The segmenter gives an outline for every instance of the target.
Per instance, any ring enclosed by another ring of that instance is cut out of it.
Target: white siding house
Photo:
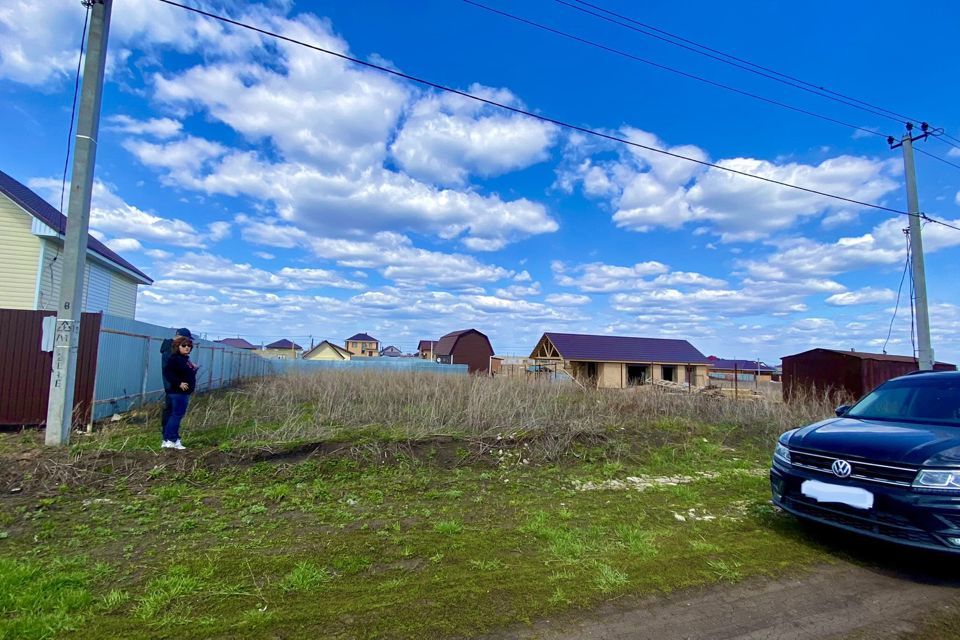
[[[63,259],[63,239],[67,219],[36,194],[0,170],[0,308],[44,310],[56,310],[59,298]],[[91,236],[88,241],[82,310],[130,318],[135,318],[138,285],[152,285],[152,280],[134,266]]]

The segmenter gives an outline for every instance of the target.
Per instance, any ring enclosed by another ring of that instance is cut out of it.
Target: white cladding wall
[[[135,317],[137,290],[137,282],[88,258],[86,266],[84,288],[84,312],[104,312],[117,316],[131,319]],[[36,309],[55,310],[58,304],[62,277],[63,254],[62,247],[52,240],[43,239],[43,266],[41,270],[39,292]]]
[[[31,216],[25,212],[16,204],[4,196],[0,194],[0,278],[2,282],[0,289],[0,308],[21,309],[34,309],[37,295],[37,273],[40,261],[41,241],[31,233]]]

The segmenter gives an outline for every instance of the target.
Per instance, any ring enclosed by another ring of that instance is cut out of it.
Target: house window
[[[663,365],[661,368],[661,374],[662,380],[666,381],[675,382],[677,377],[676,366],[671,366]]]
[[[646,383],[646,381],[649,377],[649,368],[645,365],[627,365],[627,379],[628,385],[641,385]]]

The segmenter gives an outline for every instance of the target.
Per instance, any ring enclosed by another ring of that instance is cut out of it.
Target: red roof
[[[453,351],[459,338],[464,335],[472,332],[484,337],[489,345],[489,340],[486,335],[475,329],[466,329],[448,333],[440,338],[435,345],[434,352],[436,356],[449,356]]]

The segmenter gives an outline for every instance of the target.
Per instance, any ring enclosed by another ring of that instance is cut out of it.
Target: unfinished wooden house
[[[543,334],[530,356],[538,366],[568,373],[583,385],[604,388],[624,388],[660,381],[664,381],[696,387],[707,386],[709,360],[686,340],[617,336],[556,333],[549,332]]]

